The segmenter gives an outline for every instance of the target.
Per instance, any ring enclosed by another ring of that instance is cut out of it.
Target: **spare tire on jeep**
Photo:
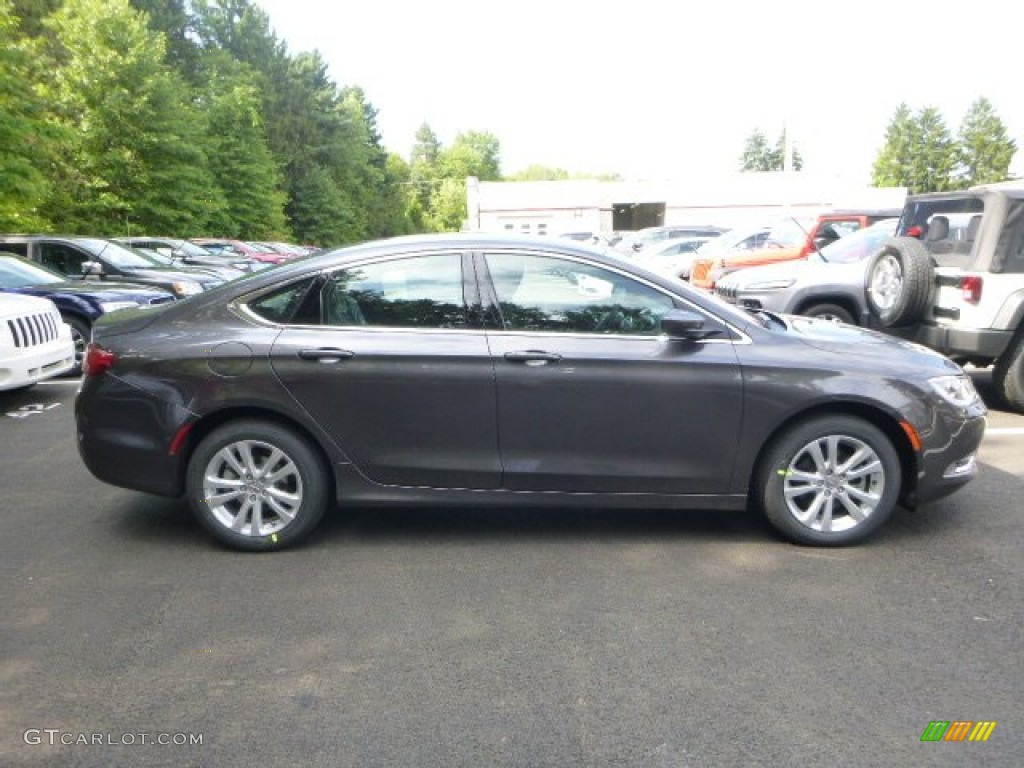
[[[909,237],[895,237],[889,239],[870,260],[865,273],[865,295],[867,307],[882,327],[905,325],[918,320],[927,308],[932,296],[934,263],[923,244],[917,239]]]

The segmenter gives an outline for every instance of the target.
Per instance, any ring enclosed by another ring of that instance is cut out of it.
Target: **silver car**
[[[805,261],[791,261],[739,270],[724,277],[716,285],[715,291],[722,299],[744,307],[766,309],[781,313],[829,319],[864,326],[869,313],[865,304],[864,273],[869,259],[895,232],[897,219],[887,219],[842,238],[814,253]]]

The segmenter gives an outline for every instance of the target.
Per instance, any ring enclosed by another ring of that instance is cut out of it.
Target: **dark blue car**
[[[158,288],[128,283],[111,283],[78,280],[70,281],[51,271],[12,254],[0,252],[0,292],[18,293],[47,298],[56,304],[64,321],[70,326],[75,343],[76,361],[73,374],[80,374],[85,345],[89,340],[93,322],[105,314],[121,309],[142,307],[174,302],[176,298],[169,292]]]

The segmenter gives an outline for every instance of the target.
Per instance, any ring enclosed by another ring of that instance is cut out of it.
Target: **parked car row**
[[[233,251],[214,252],[188,240],[158,237],[131,237],[112,239],[93,237],[50,235],[0,235],[0,293],[16,293],[48,299],[59,314],[61,325],[67,325],[73,347],[71,366],[65,369],[45,368],[50,376],[68,372],[80,374],[83,356],[94,322],[107,313],[130,308],[150,307],[187,298],[251,272],[304,255],[299,249],[275,251],[264,258],[251,258]]]

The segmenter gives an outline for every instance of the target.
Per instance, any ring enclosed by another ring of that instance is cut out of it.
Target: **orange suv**
[[[716,282],[725,275],[743,268],[785,261],[806,259],[810,254],[848,234],[887,218],[899,217],[900,210],[843,211],[826,213],[814,218],[792,218],[782,219],[773,226],[764,247],[753,251],[734,252],[709,258],[698,256],[693,263],[690,280],[694,286],[713,291]]]

